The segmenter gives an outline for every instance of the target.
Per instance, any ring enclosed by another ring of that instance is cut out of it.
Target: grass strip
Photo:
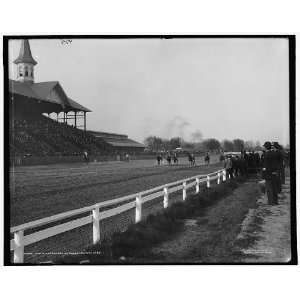
[[[56,263],[79,263],[79,261],[88,261],[89,264],[118,264],[127,263],[134,258],[141,258],[146,257],[152,247],[173,237],[183,229],[185,219],[204,213],[206,208],[214,204],[219,200],[231,194],[239,185],[245,181],[244,177],[239,177],[218,185],[214,185],[210,188],[203,187],[198,194],[188,196],[185,202],[176,202],[173,205],[154,215],[150,215],[139,223],[130,225],[125,232],[116,232],[109,238],[96,245],[89,246],[85,251],[89,253],[79,257],[70,256],[64,257]]]

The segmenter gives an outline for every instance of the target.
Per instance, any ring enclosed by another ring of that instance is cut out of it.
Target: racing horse
[[[85,149],[85,151],[83,151],[83,158],[86,163],[89,163],[89,158],[88,153]]]
[[[191,166],[195,166],[195,159],[194,154],[192,154],[188,153],[188,158],[190,165]]]
[[[178,165],[178,159],[176,153],[173,155],[173,162],[174,164]]]
[[[205,164],[208,165],[210,164],[210,158],[209,153],[207,153],[204,159],[205,160]]]
[[[168,152],[167,159],[168,165],[171,165],[171,156]]]
[[[162,161],[162,156],[158,154],[156,158],[157,160],[157,164],[160,165],[161,165]]]

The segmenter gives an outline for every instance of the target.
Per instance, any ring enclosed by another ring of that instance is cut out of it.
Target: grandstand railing
[[[20,225],[11,228],[10,231],[13,237],[10,242],[10,250],[13,251],[13,259],[14,263],[24,263],[24,247],[48,238],[71,230],[92,223],[92,228],[93,244],[100,242],[100,236],[101,232],[100,225],[100,221],[105,219],[122,213],[131,209],[135,208],[135,223],[142,221],[142,207],[144,203],[157,198],[163,196],[163,207],[167,208],[169,204],[169,195],[182,189],[182,200],[185,201],[187,196],[187,190],[195,186],[195,193],[199,193],[200,189],[200,183],[206,183],[207,188],[210,188],[211,182],[216,180],[218,184],[226,180],[226,171],[222,169],[209,174],[195,176],[159,186],[148,190],[104,202],[58,214]],[[85,213],[89,215],[82,217],[43,229],[47,225],[65,220]],[[24,235],[25,230],[42,227],[42,229],[30,234]],[[119,206],[102,211],[99,210],[103,208],[119,205]]]

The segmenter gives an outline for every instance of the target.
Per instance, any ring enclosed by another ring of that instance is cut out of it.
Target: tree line
[[[143,141],[148,151],[156,152],[163,151],[171,151],[177,148],[182,148],[182,150],[186,151],[203,152],[208,151],[213,152],[217,152],[222,150],[226,152],[238,152],[242,150],[255,151],[262,150],[260,142],[249,141],[245,141],[239,138],[231,140],[226,139],[220,142],[218,139],[212,138],[205,139],[200,142],[190,142],[186,141],[180,137],[174,137],[169,139],[165,139],[157,136],[149,136]]]

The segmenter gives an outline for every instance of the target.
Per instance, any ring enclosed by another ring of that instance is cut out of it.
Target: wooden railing
[[[200,189],[200,183],[205,183],[208,189],[212,180],[217,180],[217,185],[226,180],[226,171],[223,169],[212,173],[204,175],[199,175],[163,185],[144,191],[119,198],[99,203],[89,206],[58,214],[48,217],[13,227],[9,231],[14,235],[10,242],[10,250],[13,251],[13,259],[14,263],[24,263],[24,247],[48,238],[71,230],[92,223],[93,227],[92,231],[94,244],[100,242],[100,236],[101,232],[100,225],[100,220],[102,220],[117,215],[129,210],[135,208],[135,223],[141,222],[142,216],[142,205],[147,202],[159,197],[163,195],[163,207],[167,208],[169,204],[169,195],[177,191],[182,190],[182,200],[185,201],[187,196],[187,190],[195,186],[195,193],[199,193]],[[82,217],[43,229],[37,231],[28,235],[24,235],[24,231],[35,228],[44,227],[49,224],[62,221],[85,213],[89,215]],[[103,211],[103,209],[112,206],[117,206]]]

